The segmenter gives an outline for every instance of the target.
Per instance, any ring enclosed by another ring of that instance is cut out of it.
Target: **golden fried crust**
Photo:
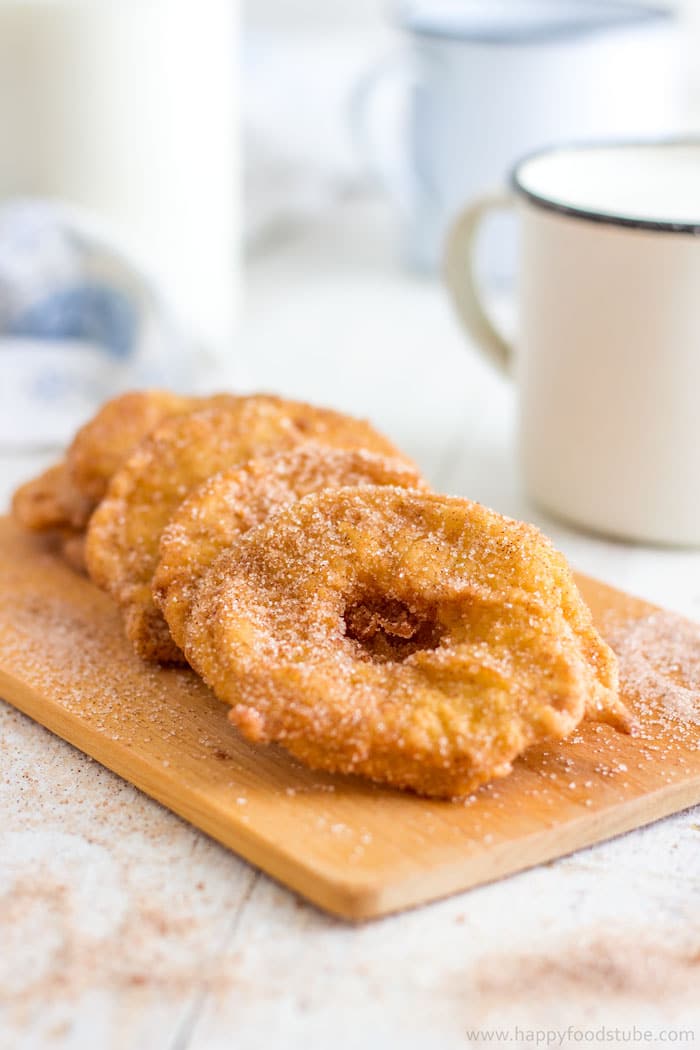
[[[87,575],[87,570],[85,556],[85,550],[86,538],[84,532],[78,531],[66,530],[61,541],[61,554],[65,562],[77,573]]]
[[[329,487],[372,485],[390,485],[407,488],[428,489],[418,471],[408,464],[362,449],[336,449],[310,442],[289,451],[250,461],[243,466],[213,476],[196,489],[177,509],[161,538],[158,567],[153,580],[153,598],[163,613],[176,643],[181,644],[184,620],[189,608],[192,590],[214,559],[248,529],[264,521],[271,512],[308,494]]]
[[[58,463],[22,485],[15,491],[12,501],[12,514],[23,527],[33,530],[41,530],[51,528],[64,520],[63,508],[60,503],[61,484],[65,473],[64,463]]]
[[[285,507],[248,532],[201,577],[184,627],[183,648],[190,662],[220,698],[233,706],[229,717],[245,736],[254,741],[277,741],[310,767],[352,773],[431,796],[458,797],[510,771],[513,760],[537,740],[564,738],[579,723],[592,696],[590,710],[626,727],[629,718],[617,695],[615,656],[593,629],[564,558],[533,527],[512,521],[465,500],[390,488],[325,490]]]
[[[67,527],[80,530],[85,527],[94,508],[104,495],[110,478],[138,443],[162,420],[174,414],[231,402],[234,395],[223,394],[207,397],[183,397],[166,391],[148,390],[123,394],[105,403],[93,417],[77,433],[67,452],[65,461],[57,464],[19,488],[13,498],[13,515],[26,528],[37,531]]]
[[[78,431],[66,454],[66,467],[71,483],[91,504],[91,509],[104,497],[110,480],[138,444],[166,418],[210,408],[229,408],[239,400],[235,395],[224,393],[205,396],[181,396],[165,390],[146,390],[126,393],[106,402],[94,417]],[[314,422],[314,433],[318,440],[324,440],[323,430],[327,428],[330,438],[337,427],[338,413],[317,409]],[[383,437],[372,431],[370,447],[387,455],[405,457]],[[358,444],[362,444],[369,427],[361,420],[352,420],[358,431]],[[297,423],[300,429],[304,428],[306,406],[300,406],[303,410],[298,415]],[[260,395],[282,406],[285,400],[273,395]],[[86,521],[71,521],[76,526],[84,525]]]
[[[85,500],[71,485],[64,462],[59,462],[42,473],[21,486],[15,491],[12,502],[12,514],[23,527],[33,531],[44,531],[62,527],[68,524],[71,517],[87,519],[92,506],[90,502]]]
[[[328,410],[264,395],[236,399],[226,408],[212,409],[167,419],[141,444],[112,480],[105,498],[92,517],[88,533],[86,552],[89,573],[96,583],[108,591],[123,609],[127,633],[142,658],[164,662],[184,662],[181,653],[171,638],[161,612],[156,608],[151,591],[153,574],[157,566],[160,537],[175,510],[192,489],[213,474],[266,453],[283,450],[313,439],[338,447],[366,447],[382,452],[394,448],[367,423]]]
[[[76,434],[67,452],[66,463],[69,476],[78,491],[95,506],[104,496],[110,479],[139,442],[165,418],[203,406],[201,398],[186,397],[162,390],[145,390],[125,393],[106,402],[95,415]]]

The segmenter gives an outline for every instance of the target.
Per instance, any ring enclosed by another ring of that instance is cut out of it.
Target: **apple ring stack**
[[[229,719],[250,742],[275,742],[312,768],[363,775],[379,782],[435,797],[460,797],[509,772],[516,758],[535,743],[564,738],[587,716],[629,733],[635,724],[619,696],[616,657],[597,633],[565,560],[537,530],[464,499],[432,493],[413,463],[370,424],[338,412],[270,395],[184,397],[159,390],[125,394],[107,403],[76,435],[63,460],[16,491],[12,513],[22,526],[53,538],[69,564],[88,573],[119,605],[128,637],[143,660],[190,665],[230,708]]]
[[[91,518],[87,536],[86,559],[90,576],[99,586],[108,591],[123,611],[127,635],[143,659],[166,663],[185,662],[153,597],[153,578],[158,564],[160,537],[180,504],[197,485],[219,472],[266,453],[282,451],[314,439],[334,447],[364,447],[399,457],[400,453],[367,423],[326,409],[269,396],[261,395],[241,398],[227,406],[166,418],[139,446],[110,482],[107,494]]]
[[[237,398],[229,394],[219,394],[212,397],[187,397],[161,390],[146,390],[125,393],[106,402],[93,417],[78,430],[66,453],[65,458],[19,488],[13,497],[12,514],[24,528],[44,534],[57,541],[65,559],[76,571],[85,571],[85,529],[92,513],[105,494],[111,478],[137,445],[165,418],[208,406],[233,403]]]

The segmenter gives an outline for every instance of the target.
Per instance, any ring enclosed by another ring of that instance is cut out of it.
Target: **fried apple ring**
[[[68,483],[64,462],[59,462],[17,489],[12,498],[12,514],[16,521],[26,529],[43,533],[75,572],[85,573],[84,551],[85,531],[74,529],[65,523],[66,492]]]
[[[145,390],[125,393],[106,402],[93,417],[76,434],[66,454],[66,468],[73,486],[84,498],[92,510],[104,496],[111,478],[134,449],[158,424],[168,417],[206,407],[210,399],[181,396],[165,390]],[[74,526],[85,525],[87,519],[81,520],[74,515],[70,520]]]
[[[50,467],[36,477],[29,480],[15,490],[12,500],[12,516],[26,529],[39,531],[54,528],[65,523],[65,512],[61,499],[65,474],[65,464],[61,462]]]
[[[336,449],[310,442],[289,451],[252,460],[240,467],[214,475],[197,488],[176,510],[160,541],[159,562],[153,581],[153,597],[164,615],[175,643],[181,644],[184,622],[196,583],[218,555],[249,529],[265,520],[271,512],[308,494],[329,487],[372,485],[391,485],[405,488],[428,489],[415,466],[361,449]]]
[[[61,461],[22,485],[15,491],[12,501],[12,515],[25,528],[32,531],[49,531],[69,525],[68,514],[78,517],[88,516],[93,505],[72,488],[67,472],[65,463]]]
[[[211,475],[269,452],[283,450],[312,439],[339,447],[364,447],[401,457],[394,447],[367,423],[333,411],[265,395],[240,398],[226,408],[212,409],[167,419],[146,438],[112,480],[106,496],[90,520],[86,550],[88,571],[95,582],[110,593],[123,610],[127,634],[142,658],[162,662],[184,663],[151,594],[153,575],[157,566],[160,537],[174,512],[191,490]]]
[[[629,728],[630,717],[618,697],[615,656],[596,633],[565,560],[534,527],[515,522],[466,500],[398,489],[366,487],[326,490],[285,507],[245,534],[200,580],[184,630],[183,647],[189,661],[221,699],[231,705],[230,719],[250,741],[275,741],[312,768],[363,775],[380,782],[438,797],[463,796],[491,779],[507,775],[515,758],[536,741],[566,737],[588,711],[620,728]]]
[[[96,505],[103,497],[111,477],[137,444],[160,422],[168,416],[230,401],[234,395],[221,394],[209,398],[180,396],[167,391],[148,390],[127,393],[108,400],[76,434],[66,454],[66,458],[19,488],[13,498],[13,514],[22,526],[35,532],[64,528],[83,529]]]

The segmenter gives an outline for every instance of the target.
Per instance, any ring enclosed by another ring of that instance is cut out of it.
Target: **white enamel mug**
[[[519,452],[527,491],[541,507],[575,524],[619,538],[663,544],[700,546],[700,142],[588,145],[555,148],[527,157],[514,168],[509,191],[472,202],[457,220],[447,241],[445,279],[459,315],[472,340],[497,367],[515,379],[519,394]],[[488,317],[474,273],[477,234],[483,217],[493,208],[515,208],[519,223],[518,324],[515,347],[509,345]]]

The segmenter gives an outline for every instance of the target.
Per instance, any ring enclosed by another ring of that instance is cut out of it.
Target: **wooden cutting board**
[[[579,583],[602,629],[642,643],[629,645],[633,681],[646,692],[634,702],[642,724],[642,736],[632,739],[601,725],[585,724],[568,742],[530,750],[508,778],[480,790],[467,803],[433,802],[351,778],[322,775],[306,770],[277,748],[257,748],[244,742],[226,720],[226,710],[190,671],[154,668],[141,663],[124,640],[118,615],[107,597],[63,565],[44,541],[22,534],[8,519],[0,519],[0,696],[320,907],[353,920],[370,918],[453,893],[579,849],[700,802],[700,728],[693,694],[684,693],[685,714],[678,718],[679,701],[668,678],[657,680],[638,654],[645,649],[676,661],[677,638],[696,628],[606,586],[582,577]],[[693,679],[700,684],[700,655]]]

